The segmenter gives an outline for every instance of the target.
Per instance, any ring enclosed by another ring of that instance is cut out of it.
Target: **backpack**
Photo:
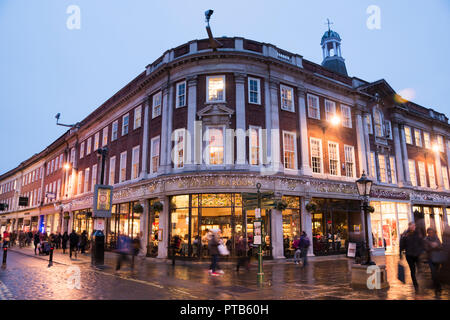
[[[310,242],[308,238],[306,236],[304,239],[304,244],[306,249],[308,249],[310,246]]]

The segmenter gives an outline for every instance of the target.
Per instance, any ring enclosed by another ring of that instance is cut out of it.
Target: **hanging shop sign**
[[[113,187],[108,185],[100,185],[95,185],[93,201],[93,209],[92,216],[94,217],[107,218],[111,218],[112,201]]]
[[[253,244],[257,245],[261,245],[262,243],[261,226],[261,222],[259,221],[255,221],[254,224],[254,231]]]
[[[258,207],[258,194],[256,193],[242,193],[242,199],[244,207],[244,209],[248,210],[252,210]],[[271,209],[275,207],[275,203],[274,194],[273,192],[261,192],[261,208],[266,209]]]

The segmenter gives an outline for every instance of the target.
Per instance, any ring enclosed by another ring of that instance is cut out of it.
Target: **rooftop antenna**
[[[207,24],[206,26],[206,30],[208,34],[209,40],[209,44],[213,51],[217,51],[217,49],[218,47],[222,47],[223,45],[213,37],[211,29],[209,23],[209,21],[214,11],[212,9],[208,9],[210,10],[205,11],[205,21]]]
[[[66,126],[64,127],[74,128],[74,127],[78,129],[80,128],[80,124],[78,123],[72,125],[64,124],[59,123],[59,121],[61,114],[59,113],[57,113],[55,117],[57,120],[56,124],[60,126]]]

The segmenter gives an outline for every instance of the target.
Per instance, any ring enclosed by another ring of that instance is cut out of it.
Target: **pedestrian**
[[[211,233],[210,238],[208,242],[208,249],[211,256],[211,264],[209,269],[209,273],[213,276],[217,276],[224,273],[219,267],[218,264],[219,251],[218,247],[221,243],[219,234],[221,230],[215,229],[211,229]]]
[[[87,234],[86,230],[84,230],[81,235],[80,242],[80,246],[81,254],[85,254],[85,252],[86,246],[88,241]]]
[[[131,268],[134,269],[134,267],[135,257],[138,255],[141,248],[141,239],[140,235],[138,235],[133,239],[132,244],[132,255],[131,264]]]
[[[8,247],[9,245],[11,235],[10,234],[6,229],[3,233],[3,247]]]
[[[301,255],[301,251],[299,246],[300,240],[296,235],[294,238],[294,240],[292,246],[294,249],[295,250],[294,255],[294,264],[298,264],[300,263]]]
[[[302,268],[306,267],[307,263],[307,258],[308,250],[310,246],[310,241],[305,231],[303,231],[300,238],[299,243],[300,255],[303,260],[302,267]]]
[[[27,244],[27,246],[30,246],[31,244],[32,239],[33,241],[33,232],[32,234],[31,229],[28,233]]]
[[[247,239],[242,236],[240,236],[238,242],[236,246],[238,258],[237,266],[236,267],[236,271],[239,272],[240,265],[241,266],[245,266],[245,267],[248,272],[249,268],[249,259],[247,251]]]
[[[450,285],[450,226],[446,226],[444,230],[443,236],[442,247],[443,254],[445,259],[440,270],[440,282],[445,284]]]
[[[419,258],[423,250],[423,240],[421,236],[418,231],[414,222],[410,222],[406,231],[402,235],[400,241],[400,260],[402,257],[402,252],[405,251],[406,260],[410,269],[411,278],[416,292],[420,289],[416,277],[416,268],[419,264]]]
[[[177,235],[175,235],[172,240],[171,244],[172,258],[172,264],[174,267],[175,263],[175,255],[180,251],[181,245],[181,238]]]
[[[125,235],[119,235],[117,245],[117,249],[118,257],[116,267],[116,271],[120,269],[121,267],[122,262],[126,261],[128,259],[127,256],[131,251],[131,241],[129,237]]]
[[[62,236],[60,232],[59,231],[56,237],[56,249],[60,249],[61,248],[61,244]]]
[[[430,268],[433,284],[436,296],[440,295],[442,290],[441,285],[439,278],[439,271],[442,263],[444,262],[442,258],[443,253],[442,246],[440,241],[436,234],[435,230],[432,228],[427,228],[427,236],[424,242],[425,249],[427,253],[427,261]]]
[[[37,255],[36,250],[39,249],[39,254],[40,252],[40,248],[38,248],[38,244],[39,245],[41,241],[40,240],[40,236],[39,232],[36,232],[34,235],[34,251],[36,256],[36,253]]]
[[[71,234],[69,236],[69,243],[70,247],[69,254],[70,258],[72,258],[72,253],[75,252],[75,258],[77,258],[78,245],[80,236],[73,230]]]
[[[63,253],[64,255],[67,247],[67,243],[69,239],[69,236],[66,230],[63,235],[61,241],[62,239],[62,247]]]

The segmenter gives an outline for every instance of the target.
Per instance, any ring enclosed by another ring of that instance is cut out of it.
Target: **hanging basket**
[[[152,206],[152,210],[155,212],[161,212],[163,209],[163,204],[161,202],[157,201],[155,202],[154,202]]]
[[[286,201],[280,200],[282,201],[277,201],[275,204],[275,209],[281,211],[285,210],[286,209],[288,205],[287,205]]]
[[[305,207],[308,212],[313,213],[317,212],[318,208],[318,205],[314,202],[309,202]]]
[[[144,210],[143,206],[139,203],[135,204],[133,207],[133,211],[136,213],[142,213]]]

